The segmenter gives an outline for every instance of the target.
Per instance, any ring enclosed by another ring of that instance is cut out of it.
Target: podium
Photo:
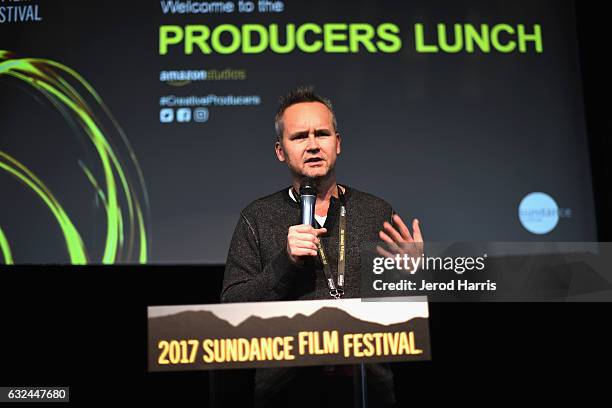
[[[254,372],[258,369],[258,399],[265,391],[294,388],[289,398],[304,399],[328,392],[332,398],[340,397],[341,402],[353,401],[350,406],[368,408],[368,368],[385,367],[384,363],[403,361],[420,361],[430,359],[428,306],[424,298],[397,298],[322,300],[170,306],[149,306],[148,311],[148,367],[150,372],[198,370],[210,370],[210,394],[211,406],[228,406],[230,400],[240,400],[243,405],[254,401]],[[341,396],[334,395],[335,389],[329,390],[325,378],[337,380]],[[336,374],[326,377],[324,367],[335,367]]]

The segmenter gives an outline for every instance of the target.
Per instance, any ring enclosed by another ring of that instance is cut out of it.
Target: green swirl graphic
[[[13,262],[11,251],[7,240],[6,237],[1,228],[0,229],[0,251],[1,249],[6,264],[12,264]]]
[[[16,178],[35,193],[51,211],[63,234],[70,259],[72,264],[134,262],[146,263],[148,258],[149,238],[145,221],[148,217],[148,199],[142,172],[126,136],[96,91],[77,72],[62,64],[48,59],[30,58],[17,58],[11,52],[0,50],[0,75],[7,75],[25,83],[44,95],[62,114],[68,113],[84,132],[95,151],[103,172],[103,179],[100,183],[87,166],[79,160],[80,168],[103,204],[106,217],[106,230],[102,259],[91,260],[80,234],[59,201],[38,177],[23,164],[5,152],[0,151],[0,168]],[[103,129],[101,118],[95,114],[96,110],[102,111],[103,117],[112,122],[112,127],[120,136],[120,141],[128,152],[129,163],[135,170],[138,183],[133,183],[108,134]],[[0,248],[7,264],[13,261],[8,239],[0,227]],[[88,98],[93,100],[93,105],[87,102]],[[79,93],[78,87],[84,88]]]

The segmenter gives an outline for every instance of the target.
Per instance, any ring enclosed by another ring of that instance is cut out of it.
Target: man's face
[[[275,149],[277,157],[281,162],[286,162],[293,174],[302,177],[325,178],[334,168],[337,157],[341,150],[340,137],[333,125],[332,114],[324,104],[317,102],[306,102],[293,105],[286,109],[283,115],[284,134],[281,141],[276,143]]]

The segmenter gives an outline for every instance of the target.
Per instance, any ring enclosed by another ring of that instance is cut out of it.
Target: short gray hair
[[[283,115],[287,108],[298,103],[313,102],[319,102],[326,106],[329,110],[332,116],[332,121],[335,131],[338,130],[336,117],[330,100],[315,93],[313,86],[307,85],[309,86],[301,86],[293,89],[279,99],[279,107],[275,116],[275,128],[277,139],[279,143],[282,138],[284,130]]]

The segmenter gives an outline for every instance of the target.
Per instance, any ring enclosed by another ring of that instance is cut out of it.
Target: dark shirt
[[[286,188],[278,192],[254,201],[242,210],[233,235],[227,259],[221,297],[221,302],[242,302],[319,299],[331,299],[320,260],[315,257],[300,267],[291,262],[286,251],[288,227],[300,223],[300,205],[291,198]],[[361,247],[363,243],[379,241],[378,233],[381,229],[384,221],[392,222],[393,208],[385,201],[372,195],[344,186],[347,222],[346,241],[345,298],[360,297],[361,273]],[[302,375],[312,375],[312,368],[305,369],[292,368],[257,369],[255,376],[255,401],[257,405],[262,405],[281,392]],[[338,246],[339,233],[338,228],[340,201],[332,195],[325,225],[327,233],[320,237],[334,276],[337,272]],[[395,402],[393,390],[393,376],[387,364],[368,364],[368,384],[380,398],[390,404]]]

